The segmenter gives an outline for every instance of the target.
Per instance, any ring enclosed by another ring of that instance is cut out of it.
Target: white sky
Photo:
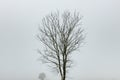
[[[39,25],[42,18],[42,17],[51,12],[58,10],[62,12],[65,10],[75,11],[74,10],[78,11],[84,16],[83,21],[83,27],[85,27],[85,31],[88,33],[86,38],[86,42],[87,42],[85,46],[81,48],[80,53],[82,54],[78,55],[74,55],[75,60],[74,61],[74,66],[71,70],[68,79],[73,80],[81,80],[79,79],[86,80],[105,80],[109,79],[120,80],[120,26],[120,1],[118,0],[0,0],[0,80],[38,80],[38,74],[42,72],[45,72],[47,76],[47,80],[56,80],[55,76],[57,76],[56,74],[52,72],[38,61],[39,55],[35,49],[42,48],[36,38],[35,40],[35,36],[38,32],[38,23]]]

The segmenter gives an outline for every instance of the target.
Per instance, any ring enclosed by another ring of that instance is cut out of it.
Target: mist
[[[82,79],[83,80],[120,80],[120,67],[120,35],[119,37],[120,31],[120,9],[119,11],[120,4],[119,6],[120,2],[119,0],[1,0],[0,3],[0,79],[3,80],[39,80],[38,75],[43,72],[46,73],[46,79],[53,80],[54,80],[58,79],[58,75],[50,70],[47,66],[43,64],[38,60],[40,56],[39,55],[36,50],[39,48],[44,48],[42,47],[40,42],[36,39],[36,35],[39,31],[38,28],[41,23],[42,18],[48,14],[52,12],[59,11],[61,14],[64,10],[68,10],[72,12],[76,10],[76,11],[80,12],[80,14],[84,16],[82,20],[84,29],[87,34],[85,42],[87,43],[84,46],[80,48],[80,54],[77,54],[73,56],[74,60],[74,67],[70,69],[69,75],[67,79],[71,79],[78,80]]]

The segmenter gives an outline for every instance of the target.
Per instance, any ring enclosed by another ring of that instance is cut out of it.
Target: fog
[[[80,12],[80,14],[84,16],[82,20],[83,24],[82,27],[84,27],[86,34],[87,32],[86,41],[85,39],[86,44],[82,47],[80,48],[80,52],[75,52],[78,54],[74,55],[73,54],[74,61],[74,65],[71,69],[69,73],[68,80],[120,80],[120,48],[120,21],[120,8],[120,1],[118,0],[0,0],[0,80],[40,80],[38,79],[39,73],[45,72],[46,74],[46,80],[56,80],[57,78],[57,74],[53,72],[45,65],[44,65],[38,60],[40,56],[36,51],[38,48],[42,48],[41,44],[40,43],[36,38],[36,34],[38,33],[38,26],[41,22],[41,20],[43,17],[51,12],[59,11],[61,14],[64,10],[68,10],[72,12],[76,10],[76,11]]]

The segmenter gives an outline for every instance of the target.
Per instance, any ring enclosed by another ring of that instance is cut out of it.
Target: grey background
[[[68,79],[73,80],[106,80],[120,80],[120,26],[120,1],[118,0],[0,0],[0,80],[38,80],[38,76],[40,72],[45,72],[47,76],[47,80],[54,80],[58,79],[56,73],[52,73],[50,69],[41,63],[39,61],[39,55],[35,49],[42,48],[42,47],[38,40],[37,40],[35,36],[38,32],[38,25],[40,24],[42,17],[51,12],[56,12],[54,11],[59,10],[62,14],[62,11],[67,10],[73,11],[75,10],[80,12],[84,17],[82,21],[83,21],[83,27],[84,27],[87,34],[86,40],[86,45],[80,49],[80,55],[76,52],[77,54],[73,56],[74,60],[74,66],[71,70]]]

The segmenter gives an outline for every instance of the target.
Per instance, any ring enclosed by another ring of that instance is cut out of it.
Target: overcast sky
[[[75,10],[79,12],[80,12],[80,14],[84,16],[83,20],[82,20],[85,31],[87,34],[85,47],[81,47],[79,54],[73,55],[74,59],[74,67],[72,68],[68,77],[69,80],[101,80],[108,80],[106,79],[113,80],[120,80],[120,21],[120,1],[118,0],[0,0],[0,80],[38,80],[38,77],[39,73],[44,72],[46,73],[47,80],[55,80],[57,75],[44,65],[42,65],[39,60],[38,62],[39,55],[35,49],[42,48],[42,47],[38,40],[34,37],[38,32],[38,24],[40,24],[42,17],[51,12],[56,12],[54,11],[58,10],[62,13],[65,10],[73,11]]]

